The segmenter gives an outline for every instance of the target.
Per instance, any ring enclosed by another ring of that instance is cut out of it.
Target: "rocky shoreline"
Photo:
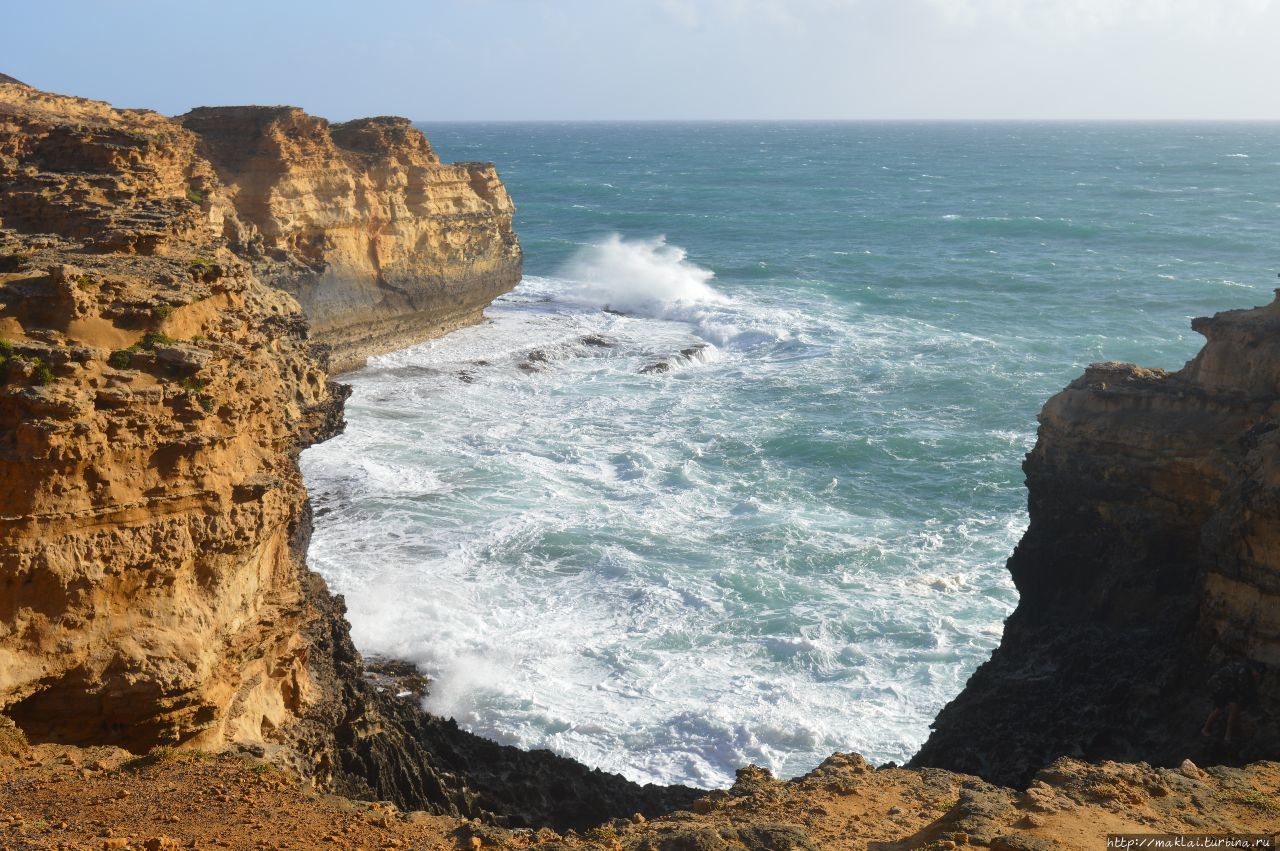
[[[0,477],[0,713],[16,725],[0,732],[0,803],[19,813],[52,810],[60,787],[105,806],[95,822],[153,818],[107,802],[145,771],[151,784],[221,784],[214,811],[148,836],[101,834],[86,817],[5,816],[25,847],[167,847],[173,833],[212,843],[243,793],[286,801],[298,818],[394,833],[411,824],[427,847],[772,848],[1067,847],[1104,827],[1256,829],[1280,811],[1280,775],[1272,764],[1206,773],[1185,761],[1209,671],[1229,655],[1280,662],[1273,546],[1278,505],[1276,411],[1280,303],[1197,321],[1206,349],[1179,374],[1100,364],[1045,406],[1039,442],[1027,461],[1031,525],[1009,564],[1022,598],[998,651],[939,718],[913,765],[947,768],[873,769],[857,756],[837,755],[808,776],[784,784],[748,767],[728,793],[636,784],[543,751],[525,752],[474,737],[372,681],[350,639],[344,605],[305,564],[312,515],[297,464],[300,451],[341,431],[347,390],[330,373],[477,318],[486,303],[518,282],[521,260],[507,195],[490,164],[444,165],[405,119],[378,118],[333,125],[289,107],[200,108],[176,119],[48,93],[0,77]],[[1264,712],[1236,760],[1276,758],[1276,721]],[[1161,763],[1091,766],[1062,756]],[[237,834],[247,843],[274,836],[262,825]],[[271,774],[265,792],[243,770]],[[1274,706],[1274,684],[1265,680],[1262,707]]]

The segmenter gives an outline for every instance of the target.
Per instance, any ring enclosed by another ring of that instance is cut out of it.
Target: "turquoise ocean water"
[[[928,722],[994,647],[1016,596],[1002,566],[1026,523],[1020,459],[1034,441],[1037,409],[1090,362],[1117,359],[1176,369],[1199,348],[1190,317],[1270,301],[1280,223],[1280,125],[730,123],[726,124],[440,124],[423,128],[446,160],[495,160],[519,209],[516,225],[526,251],[526,280],[488,311],[488,323],[377,360],[354,375],[347,433],[303,455],[318,515],[311,561],[347,599],[358,646],[415,660],[435,679],[428,707],[498,741],[551,749],[637,780],[722,785],[747,761],[795,776],[836,750],[857,750],[878,761],[907,758],[927,734]],[[640,371],[663,360],[668,372]]]

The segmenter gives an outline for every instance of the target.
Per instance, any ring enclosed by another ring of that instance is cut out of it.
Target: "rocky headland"
[[[912,763],[974,773],[997,783],[1024,784],[1038,769],[1059,756],[1175,764],[1207,747],[1198,734],[1209,707],[1213,672],[1227,660],[1251,658],[1271,667],[1234,749],[1204,758],[1242,762],[1280,757],[1280,719],[1273,713],[1280,690],[1280,548],[1280,306],[1280,299],[1260,308],[1224,312],[1191,324],[1208,342],[1182,370],[1170,373],[1117,363],[1096,364],[1043,407],[1037,444],[1024,462],[1029,496],[1029,528],[1007,564],[1021,598],[1006,624],[1002,644],[934,723],[932,735]]]
[[[482,309],[496,297],[514,288],[522,276],[522,253],[512,226],[514,207],[492,163],[442,163],[423,134],[402,117],[378,117],[333,124],[292,107],[223,107],[194,109],[176,120],[196,136],[198,151],[213,167],[218,183],[193,182],[192,191],[221,221],[230,250],[249,261],[258,278],[297,297],[315,338],[332,348],[331,368],[341,372],[362,364],[367,356],[405,347],[480,319]],[[232,215],[214,212],[222,203],[230,204]]]
[[[1116,364],[1097,365],[1044,408],[1039,442],[1027,461],[1031,525],[1009,564],[1022,597],[998,651],[943,714],[916,763],[940,768],[873,768],[856,755],[836,755],[806,777],[784,783],[746,767],[731,791],[642,786],[550,754],[497,746],[427,713],[370,675],[349,637],[343,604],[305,564],[312,517],[297,463],[299,451],[342,430],[345,388],[329,379],[336,351],[339,367],[465,322],[519,278],[520,249],[510,227],[511,205],[491,165],[441,165],[424,138],[401,119],[371,119],[332,126],[291,107],[198,109],[176,118],[48,93],[0,77],[0,495],[0,834],[7,847],[505,847],[666,849],[951,848],[1090,848],[1107,830],[1273,830],[1280,808],[1280,770],[1272,763],[1204,771],[1184,759],[1197,742],[1209,672],[1231,655],[1278,662],[1275,562],[1280,304],[1196,321],[1208,345],[1182,372],[1169,374]],[[1275,719],[1250,712],[1237,761],[1276,757]],[[1274,684],[1266,678],[1261,708],[1274,706]]]

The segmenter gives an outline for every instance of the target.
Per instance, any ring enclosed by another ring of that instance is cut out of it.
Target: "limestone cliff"
[[[297,296],[317,338],[331,345],[335,371],[358,366],[369,355],[401,348],[479,319],[484,306],[520,281],[522,254],[512,227],[513,204],[491,163],[442,164],[423,135],[402,118],[370,118],[335,125],[291,107],[230,107],[196,109],[177,119],[199,137],[199,149],[217,171],[237,216],[228,220],[227,234],[232,250],[251,260],[260,278]]]
[[[296,465],[297,451],[341,426],[340,399],[306,341],[305,325],[292,298],[255,280],[244,263],[216,244],[208,213],[185,198],[191,184],[215,181],[191,134],[154,113],[115,111],[103,104],[49,95],[12,83],[0,83],[0,216],[5,227],[0,254],[0,561],[0,704],[34,735],[141,747],[190,740],[255,740],[292,717],[308,699],[307,652],[299,633],[307,617],[291,544],[306,495]]]
[[[1026,460],[1030,525],[1008,564],[1021,598],[997,651],[939,717],[915,763],[975,773],[995,782],[1017,784],[1060,755],[1173,763],[1203,751],[1198,730],[1210,706],[1207,680],[1226,658],[1249,657],[1273,666],[1280,662],[1280,411],[1280,300],[1264,307],[1227,312],[1192,322],[1208,342],[1195,358],[1175,374],[1112,363],[1095,365],[1043,407],[1037,444]],[[1209,754],[1211,761],[1280,757],[1280,718],[1274,714],[1280,692],[1274,674],[1263,679],[1258,710],[1246,713],[1238,752]]]
[[[692,790],[641,787],[544,752],[525,753],[484,741],[371,686],[349,637],[342,605],[304,565],[311,515],[297,463],[299,450],[340,430],[346,389],[326,378],[327,345],[312,343],[297,300],[255,274],[275,267],[237,255],[260,209],[233,205],[249,196],[221,182],[197,133],[154,113],[46,93],[0,79],[0,481],[0,708],[34,741],[122,746],[139,753],[158,745],[214,749],[249,748],[325,788],[463,816],[569,826],[619,813],[653,812],[691,799]],[[424,140],[401,122],[378,120],[334,129],[351,151],[383,151],[388,137],[400,140],[425,169],[433,158]],[[292,184],[294,211],[334,209],[320,182]],[[505,200],[491,170],[465,170],[482,193]],[[404,175],[372,152],[365,163],[391,186]],[[327,132],[321,122],[287,110],[300,123]],[[406,177],[413,197],[427,190]],[[446,243],[462,231],[444,228]],[[343,186],[351,174],[329,175]]]

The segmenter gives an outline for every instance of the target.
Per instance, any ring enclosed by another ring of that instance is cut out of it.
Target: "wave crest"
[[[709,285],[715,273],[690,261],[684,249],[667,243],[664,235],[648,239],[626,239],[614,232],[599,243],[583,247],[566,265],[560,274],[573,283],[561,300],[586,306],[660,318],[672,318],[691,306],[728,303],[728,299]]]

